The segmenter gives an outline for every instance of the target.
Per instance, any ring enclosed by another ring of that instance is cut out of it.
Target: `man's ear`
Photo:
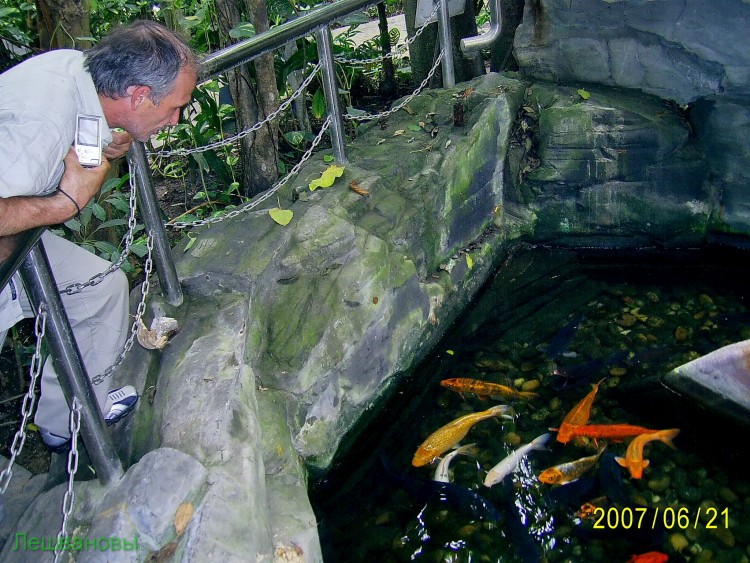
[[[136,86],[131,86],[127,89],[130,99],[131,110],[135,110],[145,101],[149,98],[152,90],[150,86],[142,85],[138,85]]]

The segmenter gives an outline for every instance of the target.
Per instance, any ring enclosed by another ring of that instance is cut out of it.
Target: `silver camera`
[[[75,137],[75,150],[78,156],[79,161],[82,166],[91,167],[99,166],[102,161],[102,151],[101,147],[102,135],[102,118],[98,116],[79,114],[77,118]]]

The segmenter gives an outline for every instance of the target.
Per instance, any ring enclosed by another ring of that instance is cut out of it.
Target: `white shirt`
[[[74,141],[77,114],[104,116],[93,81],[84,66],[84,55],[78,50],[55,50],[28,59],[0,75],[0,197],[25,196],[39,196],[53,193],[57,188],[64,171],[64,158]],[[0,331],[6,330],[23,317],[18,297],[21,286],[17,273],[14,277],[15,291],[9,286],[0,292]],[[111,131],[103,118],[102,146],[106,146],[112,139]]]

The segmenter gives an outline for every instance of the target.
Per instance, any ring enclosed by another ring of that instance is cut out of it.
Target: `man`
[[[183,107],[190,101],[197,78],[197,60],[192,50],[178,37],[156,22],[140,21],[113,31],[87,52],[56,50],[32,58],[0,74],[0,236],[9,235],[34,227],[59,224],[73,217],[99,192],[110,166],[109,161],[126,153],[133,139],[145,141],[164,127],[177,124]],[[128,284],[122,271],[109,274],[103,282],[62,299],[89,376],[99,375],[115,362],[126,340],[128,327]],[[106,261],[47,231],[42,240],[59,287],[86,281],[109,266]],[[48,447],[64,448],[69,441],[69,410],[50,360],[43,368],[40,400],[35,420]],[[90,169],[81,166],[72,146],[78,113],[103,117],[103,163]],[[113,424],[132,409],[138,397],[132,385],[108,392],[109,380],[93,387],[106,421]],[[35,314],[16,276],[0,295],[0,334],[18,321]]]

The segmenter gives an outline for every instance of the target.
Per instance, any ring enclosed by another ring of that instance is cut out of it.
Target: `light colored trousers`
[[[119,269],[104,278],[103,282],[73,295],[62,294],[61,298],[88,374],[90,378],[103,372],[115,362],[123,347],[127,336],[129,313],[129,290],[126,276]],[[47,231],[43,234],[42,239],[57,285],[61,289],[74,282],[81,283],[110,267],[110,263],[66,240]],[[35,417],[36,425],[60,437],[69,437],[69,408],[58,381],[51,358],[47,358],[42,372],[41,393]],[[105,415],[112,405],[107,403],[107,396],[111,383],[111,378],[107,378],[101,384],[93,386],[99,405]],[[35,313],[26,294],[22,290],[20,300],[25,317],[34,317]]]

